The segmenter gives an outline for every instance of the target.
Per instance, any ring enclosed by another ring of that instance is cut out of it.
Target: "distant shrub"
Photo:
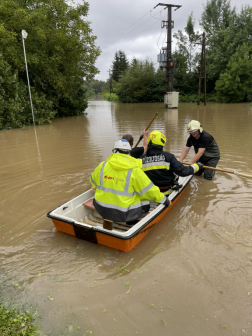
[[[103,99],[110,101],[119,102],[119,97],[114,93],[110,93],[112,94],[108,93],[104,93],[103,95]]]
[[[189,94],[187,95],[183,94],[179,94],[179,102],[194,102],[194,103],[198,101],[198,95],[196,94]],[[209,102],[217,102],[216,94],[212,93],[206,95],[206,101]],[[200,95],[200,102],[204,102],[204,95],[202,92]]]

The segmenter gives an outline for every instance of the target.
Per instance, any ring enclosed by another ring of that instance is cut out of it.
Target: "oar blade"
[[[245,177],[252,178],[252,173],[244,172],[235,172],[236,175]]]

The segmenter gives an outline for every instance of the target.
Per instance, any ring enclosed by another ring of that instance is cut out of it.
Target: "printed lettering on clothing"
[[[114,180],[124,182],[124,180],[112,177],[106,175],[105,177],[104,175],[104,179]]]
[[[142,160],[143,164],[154,162],[166,161],[165,160],[165,156],[162,154],[158,155],[156,155],[143,158]]]
[[[105,175],[107,176],[104,176],[105,179],[109,179],[114,180],[114,177],[112,177]]]

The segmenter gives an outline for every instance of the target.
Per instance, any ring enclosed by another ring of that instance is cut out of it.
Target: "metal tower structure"
[[[162,23],[162,28],[166,27],[167,29],[167,46],[166,48],[162,48],[162,52],[158,56],[158,62],[160,63],[160,67],[166,69],[166,92],[172,92],[173,90],[173,75],[174,71],[175,63],[172,59],[172,30],[174,27],[174,21],[172,21],[172,8],[175,7],[175,11],[181,7],[183,7],[181,5],[177,5],[160,3],[153,8],[155,8],[158,6],[165,6],[168,10],[167,17],[167,21],[163,20]]]

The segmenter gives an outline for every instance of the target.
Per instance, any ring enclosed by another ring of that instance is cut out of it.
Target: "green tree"
[[[87,96],[90,97],[98,94],[102,94],[103,90],[104,86],[105,88],[105,83],[104,81],[92,79],[93,80],[89,80],[85,81],[85,87],[87,90]]]
[[[21,86],[27,84],[21,37],[21,30],[25,29],[29,34],[25,41],[30,81],[33,92],[42,97],[46,97],[47,101],[52,103],[52,111],[56,110],[56,116],[80,115],[87,106],[84,81],[92,78],[98,71],[94,65],[96,59],[101,52],[95,45],[95,39],[90,28],[90,24],[86,19],[89,6],[87,2],[77,5],[71,5],[63,0],[2,0],[0,4],[0,51],[4,60],[8,62],[12,74],[16,74],[16,81]],[[30,122],[25,120],[25,124]]]
[[[252,7],[248,6],[243,6],[240,13],[235,12],[235,8],[231,9],[229,1],[221,0],[210,0],[207,4],[201,18],[201,24],[203,28],[207,33],[206,55],[208,86],[210,91],[214,90],[216,82],[225,71],[232,55],[245,43],[252,43]],[[216,20],[216,11],[219,11],[219,15]]]
[[[112,66],[112,78],[117,82],[118,82],[120,77],[123,73],[129,66],[129,63],[125,54],[123,51],[119,50],[119,51],[115,53],[114,60]]]
[[[133,103],[141,102],[145,102],[162,101],[165,91],[165,85],[164,74],[160,69],[156,72],[152,61],[146,60],[135,60],[130,66],[122,75],[120,79],[119,86],[117,90],[117,94],[122,102]]]
[[[18,78],[18,70],[13,71],[11,66],[3,58],[2,54],[0,54],[0,129],[16,128],[31,124],[33,123],[30,102],[28,96],[27,86]],[[32,89],[33,101],[33,108],[37,124],[49,123],[51,118],[53,118],[55,113],[53,110],[52,102],[47,100],[44,94],[36,92]]]
[[[188,66],[187,57],[185,53],[183,53],[183,49],[177,49],[173,54],[173,59],[176,59],[176,63],[174,77],[174,91],[177,91],[183,94],[184,93],[195,93],[197,89],[197,79],[195,83],[195,77],[196,77],[195,73],[189,73],[187,69],[188,69]]]
[[[145,92],[145,101],[148,102],[163,102],[164,100],[164,96],[166,92],[166,87],[165,74],[162,70],[158,69],[154,74],[154,76],[152,80],[146,85]]]
[[[207,4],[203,5],[204,10],[202,14],[200,23],[203,29],[206,34],[207,38],[209,38],[219,31],[226,29],[231,25],[232,19],[235,15],[235,9],[231,9],[230,0],[207,0]]]
[[[234,25],[235,20],[236,16],[235,9],[232,9],[229,0],[208,0],[204,6],[204,10],[201,16],[200,23],[202,27],[206,34],[206,48],[207,70],[207,76],[212,82],[212,88],[214,88],[215,82],[219,77],[222,72],[224,72],[228,62],[232,54],[234,53],[237,46],[234,48],[230,44],[228,35],[230,35],[229,31]]]
[[[104,85],[105,87],[105,82],[103,81],[97,80],[93,80],[92,83],[92,87],[94,90],[95,94],[103,93],[102,92]]]
[[[177,48],[173,54],[173,58],[177,60],[174,77],[174,89],[182,93],[193,93],[197,92],[197,88],[198,66],[199,57],[197,52],[198,44],[200,41],[200,33],[195,31],[195,20],[193,17],[193,12],[188,17],[187,24],[183,33],[180,29],[174,36],[177,40]]]
[[[218,100],[226,103],[239,102],[244,101],[247,97],[250,101],[252,97],[252,85],[251,87],[252,79],[252,46],[245,42],[241,47],[237,48],[236,52],[232,55],[228,64],[225,73],[221,74],[219,79],[216,83],[216,88]]]
[[[185,33],[180,30],[178,30],[178,32],[173,35],[177,40],[177,45],[178,53],[182,55],[186,58],[187,62],[187,70],[190,74],[195,68],[195,51],[198,47],[197,43],[201,42],[200,41],[200,36],[199,32],[195,32],[195,20],[193,17],[193,13],[192,13],[188,16],[187,25],[185,28]]]
[[[214,91],[216,82],[222,74],[226,72],[228,64],[231,58],[241,46],[245,43],[252,43],[252,8],[249,6],[244,6],[239,14],[235,8],[231,8],[230,1],[226,0],[209,0],[204,7],[200,22],[203,29],[207,34],[206,52],[208,87],[208,91]],[[217,96],[221,99],[220,95]]]

